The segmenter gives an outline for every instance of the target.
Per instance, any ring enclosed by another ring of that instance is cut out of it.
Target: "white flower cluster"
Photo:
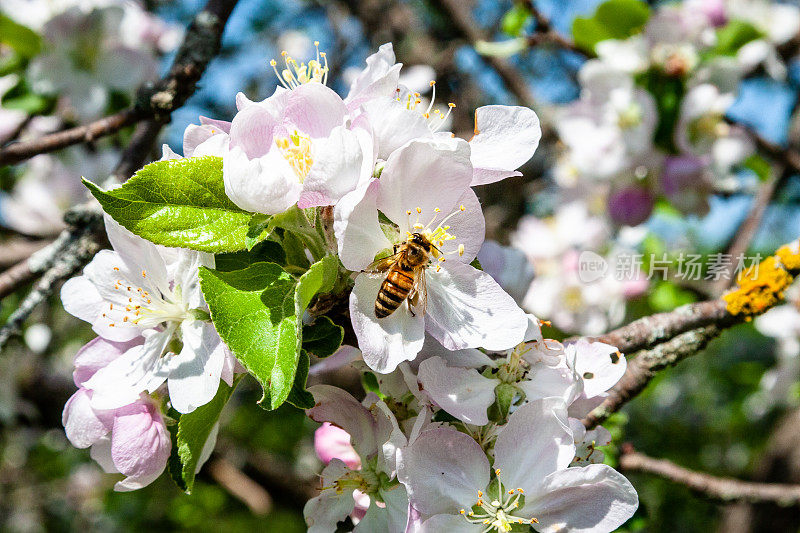
[[[322,493],[304,511],[311,531],[330,532],[350,514],[358,521],[355,494],[362,512],[357,531],[510,531],[515,523],[541,530],[611,531],[631,517],[639,500],[627,479],[601,462],[604,455],[595,448],[611,442],[603,427],[587,432],[578,419],[599,402],[625,370],[625,358],[613,346],[583,342],[566,345],[542,337],[538,320],[524,313],[498,283],[474,263],[484,239],[484,217],[473,187],[514,176],[535,151],[541,135],[537,114],[524,107],[486,106],[475,111],[475,136],[468,142],[440,129],[447,115],[399,83],[400,68],[388,43],[370,57],[344,99],[325,85],[328,69],[324,52],[305,65],[286,55],[275,94],[258,103],[238,95],[238,112],[231,122],[205,119],[185,131],[184,156],[221,156],[225,194],[242,210],[276,216],[290,209],[332,208],[332,233],[328,253],[336,254],[351,286],[348,311],[359,348],[345,347],[310,372],[356,360],[375,385],[362,402],[336,387],[320,385],[309,388],[315,403],[308,416],[346,431],[353,447],[343,447],[337,430],[325,425],[337,452],[320,440],[317,447],[331,460],[322,474]],[[230,385],[240,368],[212,325],[198,280],[198,266],[214,267],[213,255],[157,246],[132,235],[109,219],[105,222],[114,251],[103,251],[61,291],[66,310],[91,324],[99,337],[83,349],[76,360],[77,392],[65,409],[64,424],[74,445],[91,448],[101,464],[128,476],[119,489],[139,488],[165,468],[170,441],[162,411],[168,404],[180,413],[189,413],[213,399],[222,381]],[[213,448],[213,430],[203,452]],[[165,160],[180,157],[166,149]]]

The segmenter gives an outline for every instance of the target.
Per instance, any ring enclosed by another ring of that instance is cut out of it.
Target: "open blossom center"
[[[296,131],[288,137],[278,138],[274,141],[282,154],[294,171],[301,184],[310,172],[314,161],[311,152],[311,141],[310,137]]]
[[[537,518],[527,518],[516,516],[512,513],[519,507],[519,501],[524,492],[521,488],[505,491],[498,477],[497,497],[491,501],[487,500],[483,491],[478,491],[478,499],[471,510],[460,509],[460,514],[469,522],[475,524],[481,524],[486,526],[481,533],[499,532],[506,533],[511,531],[514,524],[529,524],[538,523]],[[477,507],[477,512],[473,509]]]
[[[139,287],[127,280],[117,279],[113,289],[120,292],[125,303],[109,303],[107,311],[101,315],[109,321],[109,327],[118,327],[118,325],[131,323],[145,329],[155,327],[162,323],[181,322],[190,317],[190,312],[188,308],[182,301],[180,287],[176,287],[166,294],[159,290],[157,294],[153,294],[143,288]],[[145,280],[148,275],[144,270],[140,273]],[[115,272],[119,272],[120,268],[114,267]]]
[[[420,207],[416,207],[414,211],[409,210],[405,212],[409,218],[408,225],[411,231],[422,234],[434,247],[431,254],[441,262],[446,262],[445,256],[457,252],[459,256],[464,255],[465,249],[464,244],[459,244],[456,251],[446,253],[442,252],[442,248],[447,241],[456,240],[456,236],[448,231],[452,228],[446,224],[449,219],[466,211],[465,205],[460,205],[459,207],[440,221],[438,220],[442,210],[434,207],[434,215],[427,224],[422,224],[423,211]],[[412,224],[411,220],[411,216],[416,212],[416,219]],[[438,263],[436,267],[437,272],[441,269]]]
[[[285,50],[281,54],[285,63],[285,68],[279,73],[277,69],[277,61],[273,59],[270,64],[275,72],[284,88],[291,90],[307,83],[314,82],[326,84],[329,70],[326,53],[319,51],[319,42],[315,40],[314,44],[316,49],[316,59],[312,59],[307,63],[299,63],[294,59]]]
[[[445,122],[454,107],[456,107],[455,103],[449,102],[447,113],[443,113],[438,109],[434,109],[434,105],[436,96],[436,92],[435,81],[430,81],[432,92],[430,102],[426,108],[421,107],[422,101],[420,93],[416,92],[407,94],[405,105],[407,109],[419,111],[428,122],[428,127],[432,132],[436,132]],[[400,95],[400,90],[398,87],[396,99],[398,102],[402,102]]]

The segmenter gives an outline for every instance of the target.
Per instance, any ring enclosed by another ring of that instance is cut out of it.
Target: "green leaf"
[[[288,402],[300,409],[309,409],[315,406],[315,401],[312,394],[306,390],[306,385],[310,364],[310,360],[306,351],[302,350],[299,357],[296,375],[292,388],[286,400]]]
[[[268,215],[256,213],[251,218],[248,223],[248,229],[246,237],[246,244],[247,250],[251,250],[254,246],[268,237],[270,232],[270,224],[272,217]]]
[[[477,257],[470,263],[471,264],[469,265],[478,270],[483,270],[480,262]]]
[[[180,415],[177,426],[176,443],[181,466],[180,484],[187,494],[192,492],[196,472],[203,449],[214,426],[218,421],[223,408],[227,403],[240,378],[237,379],[232,387],[221,381],[216,396],[208,403],[199,407],[190,413]]]
[[[625,39],[640,32],[644,27],[650,16],[650,9],[647,4],[639,0],[608,0],[598,6],[593,16],[588,18],[578,17],[574,19],[572,27],[573,38],[576,45],[594,54],[596,44],[606,39]]]
[[[112,218],[134,233],[157,244],[175,247],[181,247],[215,253],[241,250],[245,248],[248,226],[251,214],[239,208],[226,197],[222,176],[222,161],[220,157],[207,156],[203,157],[154,162],[146,166],[120,187],[105,192],[94,184],[84,179],[84,183]]]
[[[530,11],[521,4],[515,3],[513,7],[508,11],[505,14],[502,19],[501,26],[503,32],[510,36],[515,37],[520,35],[526,23],[530,17]]]
[[[315,322],[311,325],[307,325],[303,327],[302,345],[304,349],[318,357],[326,357],[334,353],[341,345],[344,335],[344,330],[341,326],[337,325],[327,316],[321,316],[316,318]]]
[[[316,294],[328,292],[333,289],[338,273],[338,260],[337,256],[331,255],[327,255],[319,261],[311,266],[308,271],[299,278],[295,295],[296,312],[297,316],[301,316],[308,306],[313,298]]]
[[[246,268],[255,263],[264,262],[275,263],[281,265],[286,265],[286,255],[279,243],[270,240],[260,242],[249,251],[242,251],[219,254],[215,255],[215,266],[216,270],[229,272]]]
[[[30,58],[36,55],[41,51],[42,43],[42,39],[37,33],[23,25],[17,23],[0,12],[0,43],[7,45],[21,55],[27,58]]]
[[[382,399],[385,399],[385,395],[380,391],[380,386],[377,377],[371,372],[367,371],[362,374],[361,379],[362,386],[365,392],[368,393],[372,392],[378,396]]]
[[[754,40],[761,38],[764,34],[749,22],[742,20],[732,19],[725,25],[717,30],[717,41],[713,51],[718,55],[724,55],[731,56],[735,55],[742,46]]]
[[[268,409],[275,409],[287,398],[293,385],[300,349],[299,325],[296,313],[296,281],[277,264],[260,262],[238,271],[222,272],[200,267],[200,283],[216,329],[236,357],[259,382],[265,391],[259,404]]]

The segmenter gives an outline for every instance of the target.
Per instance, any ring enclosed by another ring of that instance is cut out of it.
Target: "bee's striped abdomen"
[[[391,268],[379,289],[375,304],[375,314],[377,318],[383,318],[392,314],[403,302],[408,296],[414,285],[415,280],[413,276],[413,270],[405,268],[399,263]]]

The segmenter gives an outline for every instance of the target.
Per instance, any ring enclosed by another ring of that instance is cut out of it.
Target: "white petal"
[[[484,525],[472,523],[468,522],[463,516],[459,515],[439,514],[431,517],[421,524],[420,528],[414,533],[438,533],[442,532],[455,533],[478,533],[484,531]]]
[[[432,268],[425,272],[428,292],[426,329],[447,348],[453,350],[471,347],[482,347],[496,352],[511,348],[522,342],[528,323],[525,314],[488,274],[457,261],[448,261],[438,274]]]
[[[356,189],[361,177],[363,155],[361,151],[361,144],[357,135],[343,126],[335,127],[327,139],[315,141],[314,162],[310,172],[304,181],[303,188],[298,205],[303,209],[310,207],[333,205],[346,194]]]
[[[377,253],[387,248],[391,248],[391,244],[381,229],[378,220],[376,202],[380,185],[378,180],[372,180],[368,185],[344,196],[334,209],[334,231],[337,240],[340,260],[345,267],[352,271],[358,271],[367,267],[374,259]]]
[[[489,481],[489,463],[483,450],[470,436],[448,428],[440,428],[423,432],[416,441],[400,452],[398,479],[406,486],[411,504],[424,515],[431,515],[443,513],[457,513],[461,508],[468,509],[478,500],[477,492],[484,490]]]
[[[495,460],[494,467],[501,470],[500,478],[509,489],[520,488],[524,489],[526,495],[533,492],[547,475],[567,467],[575,456],[575,444],[569,426],[565,403],[561,399],[550,398],[528,403],[514,412],[498,436],[495,445]]]
[[[517,384],[525,393],[528,401],[551,397],[558,397],[567,402],[572,395],[574,382],[572,373],[568,368],[550,367],[540,363],[533,366],[525,379]]]
[[[294,171],[276,149],[269,152],[266,156],[251,160],[239,147],[230,150],[223,158],[223,176],[226,194],[237,206],[248,211],[269,214],[276,214],[284,211],[296,203],[300,195],[301,185]]]
[[[381,373],[387,373],[393,371],[401,361],[413,360],[422,347],[424,340],[424,321],[421,314],[411,315],[407,305],[403,304],[390,316],[379,319],[375,316],[374,308],[377,295],[382,279],[360,274],[356,279],[350,298],[350,314],[353,325],[364,360],[370,368]]]
[[[392,96],[398,84],[399,74],[402,64],[395,63],[394,51],[391,42],[380,46],[379,51],[366,58],[367,66],[352,83],[345,101],[349,110],[355,110],[364,103],[373,98]]]
[[[448,260],[457,260],[467,264],[471,263],[477,256],[483,244],[485,235],[485,221],[479,199],[472,189],[468,187],[457,201],[456,205],[458,210],[462,206],[466,209],[457,211],[446,223],[451,227],[447,231],[456,239],[434,243],[444,254],[448,254]],[[459,245],[464,245],[464,253],[459,255]]]
[[[433,357],[420,364],[418,378],[423,388],[437,405],[453,416],[467,423],[481,426],[488,423],[487,409],[493,402],[495,398],[494,390],[499,381],[486,378],[473,369],[455,368],[446,366],[444,360],[438,357]]]
[[[106,435],[92,445],[90,449],[90,457],[97,462],[104,472],[109,473],[119,473],[113,461],[111,451],[111,439],[110,435]]]
[[[401,483],[388,489],[381,489],[380,494],[386,506],[380,508],[373,501],[364,517],[353,530],[356,533],[374,533],[378,532],[395,533],[406,533],[408,506],[408,499],[405,488]]]
[[[534,111],[525,107],[495,105],[479,107],[475,112],[475,135],[470,142],[471,148],[471,160],[475,169],[474,177],[471,186],[480,185],[497,181],[505,177],[518,174],[513,171],[532,158],[541,138],[541,129],[538,117]]]
[[[101,308],[103,304],[103,300],[94,285],[84,276],[79,276],[67,280],[62,287],[61,292],[61,297],[63,305],[66,311],[80,319],[90,323],[93,323],[101,313]]]
[[[103,215],[107,234],[112,247],[134,276],[137,282],[136,287],[150,288],[143,286],[147,285],[164,290],[169,290],[166,266],[158,247],[149,241],[135,235],[115,221],[109,215]],[[146,277],[140,275],[144,270]]]
[[[169,372],[168,387],[172,405],[179,413],[188,413],[212,400],[218,391],[225,354],[224,345],[211,324],[199,321],[182,324],[183,340],[184,345],[179,355],[173,356],[175,360]]]
[[[584,392],[587,397],[592,397],[605,392],[615,385],[624,374],[627,366],[626,358],[622,356],[614,346],[598,342],[590,343],[582,339],[577,342],[566,347],[566,356],[568,364],[573,365],[576,372],[583,379],[584,387]]]
[[[335,489],[324,490],[319,496],[308,501],[305,506],[303,512],[308,529],[308,533],[329,533],[336,530],[337,522],[344,520],[353,510],[355,506],[352,490],[346,490],[339,495]],[[322,471],[322,478],[323,486],[329,486],[348,471],[340,460],[335,459]]]
[[[469,159],[469,144],[460,139],[453,139],[451,143],[432,140],[414,140],[391,154],[381,175],[377,206],[391,220],[399,225],[401,231],[407,230],[408,210],[415,211],[418,206],[421,210],[420,221],[424,225],[435,215],[434,208],[440,208],[443,216],[456,209],[459,200],[472,180],[472,166]]]
[[[391,154],[409,141],[416,139],[432,138],[432,134],[428,126],[428,122],[419,111],[408,109],[405,102],[401,102],[390,96],[377,98],[365,104],[364,108],[369,118],[373,130],[373,134],[378,146],[378,158],[386,160]]]
[[[638,506],[638,497],[634,488],[626,478],[607,465],[599,464],[570,468],[553,473],[545,479],[538,492],[526,495],[526,503],[522,511],[528,516],[535,516],[540,522],[535,526],[538,531],[547,532],[567,531],[582,533],[597,533],[613,531],[626,522],[634,513]]]

